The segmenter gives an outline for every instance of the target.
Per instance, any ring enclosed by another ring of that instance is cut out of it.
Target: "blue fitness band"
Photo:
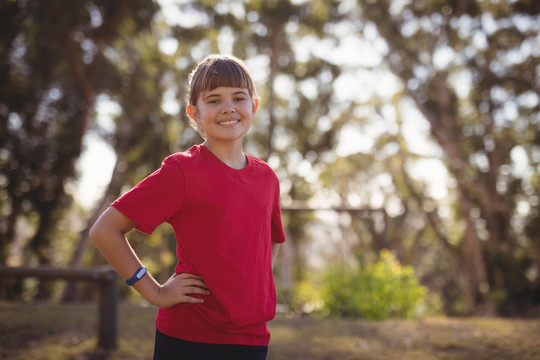
[[[130,286],[132,285],[143,277],[147,272],[147,268],[144,266],[140,267],[131,278],[127,280],[124,280],[127,285]]]

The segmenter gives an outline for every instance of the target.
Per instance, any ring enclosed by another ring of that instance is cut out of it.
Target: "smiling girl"
[[[101,216],[90,231],[90,237],[100,251],[121,276],[150,303],[158,306],[154,359],[213,359],[256,360],[265,359],[270,336],[266,323],[275,316],[276,296],[272,268],[279,246],[285,240],[279,205],[279,183],[275,172],[264,162],[242,151],[243,137],[250,128],[259,103],[253,80],[242,61],[232,56],[212,55],[201,61],[190,76],[188,113],[191,125],[202,135],[204,142],[185,151],[171,155],[163,161],[162,166],[117,200]],[[175,272],[167,282],[160,284],[149,274],[124,235],[134,228],[149,235],[162,222],[168,222],[173,228],[177,242],[177,262]]]

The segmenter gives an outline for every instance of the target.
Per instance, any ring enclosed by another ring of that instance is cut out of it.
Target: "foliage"
[[[361,263],[371,262],[383,248],[393,250],[401,264],[413,267],[420,281],[441,296],[446,313],[473,314],[480,311],[503,314],[525,313],[537,306],[540,291],[539,220],[540,213],[539,78],[539,6],[535,1],[403,1],[335,0],[329,1],[255,0],[158,2],[147,0],[109,2],[96,0],[30,2],[15,0],[0,4],[0,264],[48,264],[78,266],[103,262],[100,256],[87,249],[87,228],[111,201],[153,171],[167,154],[185,149],[200,140],[184,121],[186,77],[195,63],[209,53],[230,53],[247,60],[262,99],[255,123],[246,140],[245,150],[268,161],[280,176],[283,207],[307,204],[348,209],[334,214],[337,229],[319,231],[323,221],[311,212],[283,211],[293,255],[288,258],[289,294],[310,281],[307,266],[319,239],[326,239],[327,249],[344,245],[341,255],[356,256]],[[93,209],[82,215],[73,196],[73,185],[80,175],[74,169],[88,135],[95,136],[115,150],[116,163],[110,183]],[[129,234],[138,254],[164,276],[169,272],[175,239],[166,229],[149,238]],[[102,106],[111,105],[118,110],[103,119]]]
[[[30,262],[50,265],[52,261],[50,247],[56,236],[58,224],[72,205],[72,200],[68,190],[69,182],[77,176],[74,165],[82,151],[83,139],[91,121],[95,99],[100,93],[115,90],[122,78],[114,59],[107,58],[108,51],[118,38],[132,36],[149,27],[157,6],[151,1],[121,1],[113,3],[98,1],[57,1],[44,2],[6,1],[0,5],[2,50],[0,54],[0,155],[0,264],[6,264],[12,244],[20,235],[16,228],[33,216],[37,224],[31,227],[29,239],[21,239],[33,257]]]
[[[343,264],[337,265],[330,269],[326,277],[323,297],[325,305],[332,315],[351,317],[360,317],[364,319],[409,318],[415,316],[426,295],[427,289],[419,284],[410,266],[401,266],[394,255],[386,249],[380,252],[380,259],[374,264],[361,267],[357,269]]]
[[[538,188],[532,185],[538,174],[538,133],[538,115],[540,80],[537,69],[540,64],[540,54],[524,44],[538,44],[538,5],[524,2],[502,2],[493,6],[484,2],[470,2],[466,5],[429,1],[423,7],[413,2],[400,7],[386,1],[373,2],[359,1],[362,16],[369,24],[373,24],[387,45],[384,57],[389,68],[403,83],[403,92],[407,99],[411,100],[428,123],[431,138],[435,140],[443,154],[446,167],[455,182],[455,221],[465,224],[457,248],[460,254],[462,277],[467,283],[464,290],[468,311],[472,313],[478,305],[490,305],[489,292],[500,293],[504,288],[511,297],[528,293],[527,297],[535,298],[539,290],[538,277],[532,280],[526,277],[528,269],[538,269],[537,255],[528,256],[523,253],[522,242],[512,240],[519,237],[527,243],[537,243],[537,238],[524,238],[523,225],[537,222],[538,211],[520,211],[518,205],[524,198],[537,199],[539,195]],[[530,164],[525,171],[512,170],[517,160]],[[439,239],[444,242],[448,235],[440,234]],[[433,218],[433,224],[438,223],[438,219]]]
[[[360,241],[353,249],[361,248],[367,257],[384,247],[397,251],[403,264],[413,264],[426,285],[442,293],[447,313],[471,314],[477,312],[515,313],[518,308],[526,312],[524,304],[536,304],[540,288],[538,238],[534,233],[538,223],[538,162],[540,150],[538,143],[539,75],[538,34],[540,30],[538,5],[531,2],[427,2],[357,1],[357,6],[349,12],[348,23],[380,57],[377,69],[386,69],[394,75],[386,79],[359,67],[357,82],[363,77],[379,79],[384,84],[358,96],[353,108],[355,126],[346,126],[362,139],[365,132],[374,138],[372,147],[345,155],[326,167],[321,177],[329,192],[336,194],[346,203],[385,207],[386,214],[375,217],[353,217],[349,233],[361,234]],[[444,174],[428,185],[424,179]],[[428,138],[426,142],[417,141],[419,133]],[[435,192],[433,184],[443,189]]]

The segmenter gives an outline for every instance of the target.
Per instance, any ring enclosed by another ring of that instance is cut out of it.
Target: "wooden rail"
[[[105,350],[109,350],[116,349],[117,345],[118,319],[118,313],[119,291],[117,282],[118,276],[115,270],[109,267],[85,268],[87,269],[75,268],[33,267],[24,266],[18,267],[10,267],[0,266],[0,276],[5,277],[17,277],[21,278],[32,277],[41,278],[88,281],[96,282],[99,287],[98,318],[98,348]]]
[[[287,206],[282,206],[281,209],[282,212],[295,212],[318,211],[347,212],[361,214],[369,214],[378,212],[382,213],[386,212],[384,208],[369,208],[365,207],[361,208],[355,207],[347,207],[343,206],[333,207],[312,207],[305,205],[291,205]]]

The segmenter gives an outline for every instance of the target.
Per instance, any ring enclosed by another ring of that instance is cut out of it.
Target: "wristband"
[[[133,285],[136,282],[142,278],[147,272],[147,268],[144,266],[140,267],[131,278],[123,281],[129,286]]]

